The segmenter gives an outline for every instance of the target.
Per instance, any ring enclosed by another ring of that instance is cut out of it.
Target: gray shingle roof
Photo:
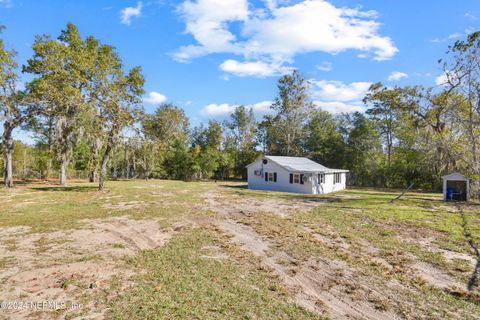
[[[301,157],[296,157],[274,156],[265,156],[265,158],[274,162],[283,167],[288,171],[309,172],[346,172],[349,170],[344,170],[330,169],[307,158]]]

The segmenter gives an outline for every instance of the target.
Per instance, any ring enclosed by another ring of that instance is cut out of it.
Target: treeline
[[[446,59],[441,61],[445,73],[443,85],[433,88],[419,86],[401,87],[387,87],[379,83],[372,86],[364,99],[367,112],[334,115],[316,108],[310,96],[309,82],[297,71],[279,78],[278,91],[268,115],[256,120],[251,108],[240,106],[223,122],[212,120],[205,125],[192,127],[183,110],[172,104],[163,104],[152,114],[145,113],[141,106],[144,81],[139,67],[124,72],[121,60],[113,47],[101,43],[93,37],[81,38],[76,27],[70,23],[57,39],[46,36],[37,37],[33,46],[35,54],[21,69],[35,77],[21,90],[17,90],[18,77],[14,51],[9,51],[0,43],[0,100],[4,126],[2,142],[5,186],[13,185],[13,172],[17,177],[44,179],[59,174],[61,184],[65,184],[67,176],[98,181],[101,190],[106,178],[131,178],[206,179],[246,178],[245,166],[262,154],[296,156],[306,156],[328,167],[350,169],[350,184],[365,186],[402,187],[413,181],[418,188],[438,189],[442,174],[458,170],[478,181],[480,177],[479,149],[480,137],[480,65],[479,61],[480,33],[473,33],[464,41],[458,41],[448,49]],[[36,144],[13,143],[12,129],[21,127],[33,134]]]

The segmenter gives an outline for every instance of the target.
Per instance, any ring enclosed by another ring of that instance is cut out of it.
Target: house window
[[[300,183],[300,174],[294,174],[293,177],[293,183],[298,184]]]
[[[290,184],[304,184],[303,177],[304,179],[304,174],[296,174],[290,173]]]
[[[265,172],[265,181],[268,182],[277,182],[277,173],[275,172]]]
[[[268,175],[268,181],[273,182],[274,180],[274,174],[271,172],[269,172]]]
[[[336,184],[341,183],[341,173],[334,173],[334,183]]]
[[[321,184],[325,183],[325,174],[318,174],[318,183]]]

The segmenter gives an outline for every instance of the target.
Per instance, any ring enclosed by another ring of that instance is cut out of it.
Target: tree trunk
[[[4,145],[4,186],[8,188],[13,187],[13,167],[12,158],[14,146],[13,138],[12,134],[13,128],[6,123],[4,125],[3,143]]]
[[[49,117],[48,124],[49,125],[48,130],[48,150],[49,158],[47,164],[46,173],[45,175],[47,180],[51,177],[53,165],[54,151],[54,128],[53,121],[54,121],[53,117]]]
[[[130,177],[130,163],[128,160],[127,162],[125,176],[126,179],[129,179]]]
[[[26,161],[27,157],[26,149],[24,149],[23,156],[23,166],[22,170],[23,174],[22,173],[22,178],[25,179],[27,178],[27,162],[26,164],[27,160]]]
[[[99,191],[103,191],[104,190],[106,174],[107,174],[107,166],[110,156],[112,150],[113,142],[113,135],[110,135],[109,140],[108,138],[107,146],[104,153],[101,164],[101,168],[99,178]]]
[[[68,150],[63,149],[61,155],[60,176],[60,185],[65,186],[67,185],[67,177],[66,173],[68,161]]]
[[[45,176],[44,180],[48,180],[51,175],[53,165],[52,152],[49,153],[49,158],[47,162],[47,167],[46,169]]]
[[[124,179],[128,179],[128,169],[129,165],[128,156],[128,145],[126,141],[124,144],[124,164],[123,177]]]
[[[94,141],[94,145],[92,149],[92,154],[89,165],[89,182],[93,183],[98,181],[97,180],[98,156],[98,151],[100,147],[98,143]]]
[[[97,173],[96,169],[91,169],[89,173],[89,182],[92,183],[96,182],[97,180]]]
[[[98,155],[93,155],[89,165],[89,173],[88,178],[89,176],[89,182],[92,183],[97,182],[97,159]]]
[[[149,177],[149,168],[148,163],[146,163],[145,168],[145,175],[144,177],[145,181],[148,181]]]
[[[137,172],[136,165],[136,157],[134,152],[133,157],[133,161],[132,174],[132,178],[135,179],[136,179]]]
[[[474,116],[474,106],[470,101],[469,111],[468,126],[467,130],[468,130],[470,149],[472,159],[471,164],[471,169],[474,175],[474,179],[471,183],[470,190],[470,194],[471,198],[476,199],[480,198],[480,183],[478,180],[480,176],[480,166],[478,158],[477,135],[476,137],[475,130],[476,122]]]

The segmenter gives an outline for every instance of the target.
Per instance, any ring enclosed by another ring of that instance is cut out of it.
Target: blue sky
[[[298,68],[312,83],[312,97],[317,105],[331,112],[345,112],[363,109],[361,100],[370,83],[381,81],[389,85],[422,84],[428,86],[436,86],[442,71],[436,60],[445,56],[446,47],[470,32],[480,29],[480,0],[439,1],[307,0],[263,0],[111,1],[0,0],[0,23],[8,27],[2,35],[7,46],[18,51],[18,63],[23,65],[32,54],[31,46],[36,34],[48,34],[56,37],[69,21],[75,23],[83,36],[92,35],[117,48],[127,67],[142,66],[146,80],[145,109],[151,112],[158,103],[167,100],[185,109],[193,124],[204,122],[211,118],[224,119],[236,104],[251,105],[259,117],[266,112],[276,92],[276,81],[284,73]]]

